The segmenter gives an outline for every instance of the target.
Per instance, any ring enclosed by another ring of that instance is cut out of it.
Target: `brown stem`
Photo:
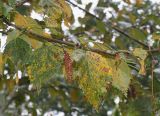
[[[151,51],[149,51],[149,55],[150,54],[152,60],[151,61],[151,93],[152,97],[151,98],[152,106],[153,110],[152,108],[152,114],[155,115],[155,104],[154,91],[154,70],[153,72],[155,64],[155,59]],[[148,46],[149,50],[151,50],[150,46],[149,48]]]

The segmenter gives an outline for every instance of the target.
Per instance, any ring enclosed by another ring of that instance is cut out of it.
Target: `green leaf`
[[[141,40],[145,40],[147,36],[146,35],[144,32],[139,29],[131,29],[129,30],[131,35],[132,37],[133,35],[133,37]]]
[[[2,11],[4,12],[2,12],[4,16],[8,17],[9,19],[9,14],[10,12],[13,8],[7,5],[8,4],[3,4],[3,7]]]
[[[62,64],[62,59],[60,55],[60,52],[58,48],[53,46],[43,46],[43,47],[38,49],[33,52],[29,59],[29,65],[27,69],[28,74],[30,79],[34,86],[38,89],[40,89],[43,84],[47,84],[47,82],[49,82],[51,78],[53,78],[59,74],[62,74],[62,69],[61,62]]]
[[[85,9],[88,11],[89,11],[92,5],[92,2],[91,2],[87,4]]]
[[[51,33],[57,38],[61,38],[63,36],[62,31],[61,25],[62,21],[62,13],[63,13],[61,9],[58,7],[53,7],[49,8],[47,13],[48,15],[49,16],[45,18],[45,22],[46,26],[50,29]]]
[[[80,49],[75,49],[77,50],[74,50],[71,56],[72,59],[77,62],[81,60],[81,59],[85,57],[85,51]]]
[[[16,0],[8,0],[9,5],[12,6],[16,4]]]
[[[31,50],[31,49],[28,43],[27,43],[23,40],[19,38],[17,38],[9,42],[6,46],[4,51],[4,55],[5,61],[9,58],[15,65],[22,63],[22,64],[25,63],[26,60],[28,60]]]
[[[153,109],[152,104],[150,98],[151,100],[151,98],[144,96],[142,96],[134,100],[129,101],[126,103],[124,103],[120,104],[121,109],[122,113],[123,116],[152,116],[152,109],[153,111],[152,107]]]
[[[54,4],[54,0],[40,0],[39,3],[40,6],[45,7],[52,7]]]
[[[160,40],[160,32],[156,33],[151,34],[153,35],[153,39],[156,40]]]
[[[127,96],[127,91],[129,87],[129,85],[131,81],[131,71],[127,64],[127,63],[122,60],[118,60],[120,61],[116,61],[112,68],[113,71],[112,76],[112,85],[121,91],[122,91],[125,96]]]
[[[100,31],[101,33],[105,33],[106,29],[104,22],[100,21],[95,22],[97,23],[97,27]]]
[[[11,41],[19,37],[21,33],[19,32],[21,31],[14,30],[10,32],[9,32],[7,37],[7,41],[6,44],[7,44]]]

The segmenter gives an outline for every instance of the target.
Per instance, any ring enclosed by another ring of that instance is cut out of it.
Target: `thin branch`
[[[152,53],[153,52],[149,52],[149,53],[151,57],[151,96],[152,94],[151,100],[153,109],[152,110],[152,114],[155,115],[155,103],[154,90],[154,71],[155,63],[155,59]],[[148,47],[150,51],[150,49],[152,48]]]
[[[102,19],[98,17],[86,10],[82,8],[76,4],[70,1],[71,0],[65,0],[73,6],[78,8],[86,13],[91,16],[95,18],[96,18],[96,19],[101,21]]]
[[[2,18],[4,22],[8,25],[13,27],[21,31],[23,30],[24,33],[30,35],[35,36],[33,37],[39,38],[46,41],[54,44],[57,43],[62,45],[63,44],[73,48],[78,47],[85,50],[94,52],[100,54],[111,56],[114,56],[118,53],[132,54],[131,52],[122,50],[115,51],[111,50],[103,50],[92,48],[85,47],[80,45],[77,46],[76,44],[70,42],[64,41],[61,39],[56,39],[43,36],[36,33],[32,31],[26,29],[22,27],[16,25],[8,21],[7,18],[6,18],[4,16],[0,17],[1,18]],[[154,52],[159,52],[160,50],[160,49],[153,49]],[[152,52],[152,48],[151,50],[148,50],[148,52]]]
[[[118,32],[123,35],[134,41],[139,44],[145,47],[145,48],[149,48],[147,47],[149,46],[144,43],[135,38],[134,38],[125,32],[118,28],[113,25],[111,27]],[[97,19],[98,20],[103,22],[103,19],[100,18],[91,13],[77,5],[77,4],[74,3],[69,0],[66,0],[66,1],[75,7],[76,7],[83,11],[87,14]],[[108,24],[105,25],[108,26]],[[112,24],[111,22],[110,24]]]
[[[4,22],[8,25],[13,27],[21,31],[24,30],[25,30],[24,33],[30,35],[35,36],[33,37],[39,38],[48,42],[53,43],[63,44],[69,46],[73,48],[77,46],[76,44],[70,42],[64,41],[60,39],[56,39],[43,36],[36,33],[32,31],[26,29],[22,27],[16,25],[8,21],[6,17],[5,19],[4,15],[2,18]],[[83,49],[86,50],[94,52],[101,54],[109,55],[110,56],[114,56],[115,55],[115,51],[114,53],[110,51],[107,50],[107,51],[96,49],[84,47],[79,45],[78,47]]]
[[[120,29],[114,26],[112,26],[113,29],[127,37],[131,39],[137,43],[145,47],[146,48],[148,48],[148,44],[147,46],[146,44],[142,42],[137,39],[136,39],[128,34],[124,32]]]

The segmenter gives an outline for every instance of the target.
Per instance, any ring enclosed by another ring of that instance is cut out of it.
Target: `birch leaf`
[[[112,79],[112,85],[121,91],[122,91],[125,96],[127,96],[127,90],[128,90],[131,79],[131,71],[127,64],[127,63],[122,60],[118,60],[120,61],[117,61],[113,67],[111,68],[113,68]]]
[[[49,79],[51,79],[58,74],[62,74],[61,59],[59,56],[59,49],[55,47],[51,46],[43,46],[43,47],[36,50],[35,50],[29,59],[29,65],[27,69],[28,74],[30,79],[34,86],[38,89],[40,89],[43,84],[45,84],[51,80]]]
[[[31,50],[31,49],[28,43],[27,43],[23,40],[19,38],[18,38],[16,39],[15,39],[9,42],[6,46],[4,52],[4,58],[5,62],[8,57],[15,65],[16,65],[21,62],[21,63],[25,63],[26,60],[28,60]]]
[[[138,57],[138,59],[140,63],[141,67],[139,73],[140,74],[145,75],[146,74],[145,67],[145,60],[148,54],[147,55],[147,51],[141,48],[135,48],[133,52],[133,55],[137,57]]]
[[[18,13],[16,13],[14,19],[16,25],[32,31],[38,34],[41,34],[39,33],[43,34],[44,33],[40,25],[38,25],[36,21],[33,19],[29,17],[26,17]],[[37,38],[36,38],[32,36],[28,36],[30,37],[24,40],[27,41],[30,45],[31,43],[31,46],[35,49],[40,48],[42,46],[42,42],[38,41]]]
[[[64,24],[69,27],[73,20],[72,11],[71,6],[70,8],[69,4],[66,3],[65,0],[57,0],[57,1],[61,7],[64,14]]]
[[[86,98],[89,103],[92,104],[95,109],[98,110],[102,100],[104,96],[107,91],[107,87],[111,81],[110,76],[112,72],[112,70],[109,63],[109,59],[107,59],[104,57],[96,53],[90,52],[86,52],[86,56],[79,62],[81,62],[81,66],[77,66],[80,67],[74,72],[80,72],[76,75],[78,78],[79,86],[82,90],[83,91]]]

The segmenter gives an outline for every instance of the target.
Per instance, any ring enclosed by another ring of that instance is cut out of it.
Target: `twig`
[[[151,100],[153,108],[152,111],[153,115],[155,115],[155,105],[154,101],[155,103],[154,92],[154,69],[155,63],[155,59],[152,53],[152,52],[149,51],[149,55],[150,54],[152,60],[151,61],[151,97],[152,95]],[[148,47],[150,51],[150,49],[152,48]]]
[[[120,29],[114,26],[112,26],[113,29],[127,37],[131,39],[137,43],[145,47],[146,48],[148,48],[148,44],[147,46],[146,44],[142,42],[137,39],[134,38],[128,34],[124,32]]]
[[[155,104],[154,91],[154,70],[153,72],[154,66],[154,60],[152,60],[152,62],[151,66],[152,64],[151,69],[151,90],[152,98],[151,96],[152,108],[153,108],[152,111],[153,115],[155,115]]]

